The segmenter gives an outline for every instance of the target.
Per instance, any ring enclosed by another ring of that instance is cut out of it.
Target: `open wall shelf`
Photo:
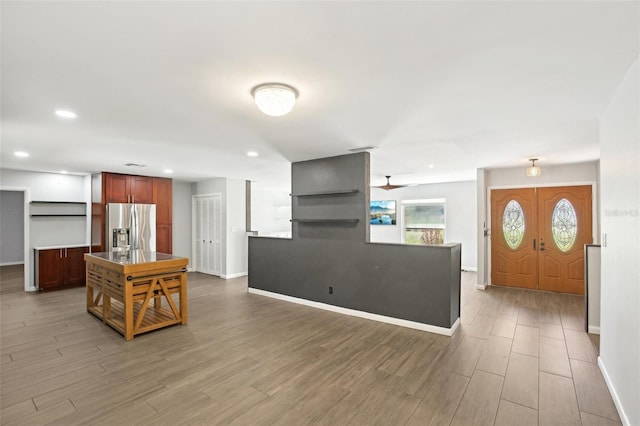
[[[324,191],[304,193],[293,194],[289,194],[294,197],[301,197],[324,196],[339,195],[354,194],[360,191],[357,189],[347,189],[345,190],[338,190]]]
[[[355,218],[344,218],[340,219],[292,219],[291,222],[306,223],[355,223],[359,222],[359,219]]]
[[[87,203],[83,202],[47,201],[32,201],[30,204],[30,217],[85,217],[86,215]]]

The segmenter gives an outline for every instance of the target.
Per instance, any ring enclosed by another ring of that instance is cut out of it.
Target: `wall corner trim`
[[[433,333],[448,336],[452,336],[457,329],[460,323],[460,318],[457,318],[451,328],[441,327],[402,319],[341,307],[299,298],[294,297],[262,290],[249,287],[248,293],[269,297],[293,303],[301,304],[307,306],[334,312],[346,315],[349,315],[371,320]]]
[[[600,369],[602,373],[608,389],[610,393],[623,425],[626,426],[632,426],[625,412],[621,402],[613,384],[611,380],[601,356],[598,356],[597,361]]]

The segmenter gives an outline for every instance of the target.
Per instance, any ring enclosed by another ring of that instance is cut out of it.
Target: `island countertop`
[[[90,253],[85,255],[95,258],[124,265],[137,265],[141,264],[179,260],[184,260],[185,258],[176,256],[169,254],[157,252],[137,250],[128,250],[124,251],[117,251]]]

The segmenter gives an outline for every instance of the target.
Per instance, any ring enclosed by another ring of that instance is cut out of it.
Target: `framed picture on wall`
[[[382,201],[370,201],[370,224],[375,225],[396,225],[396,200],[384,200]]]

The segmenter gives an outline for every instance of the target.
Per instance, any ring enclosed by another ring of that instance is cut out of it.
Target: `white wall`
[[[640,425],[640,247],[640,150],[639,65],[637,59],[613,97],[600,122],[601,157],[600,161],[602,228],[603,237],[601,255],[601,334],[599,363],[624,423],[628,425]],[[606,233],[606,247],[603,241]]]
[[[192,183],[188,182],[182,182],[174,180],[172,184],[172,251],[175,256],[187,257],[190,261],[189,267],[193,267],[192,256],[192,246],[191,242],[192,226],[192,216],[191,209],[192,205],[191,192]]]
[[[245,228],[246,222],[246,189],[244,180],[220,178],[216,178],[193,184],[193,195],[204,195],[221,193],[222,227],[224,231],[222,237],[222,246],[223,248],[221,277],[230,278],[247,274],[247,243],[248,239]]]
[[[479,169],[478,173],[484,174],[484,186],[480,188],[481,184],[478,180],[478,193],[483,192],[488,196],[491,188],[528,187],[560,185],[587,184],[594,184],[593,195],[594,205],[597,209],[599,201],[599,190],[598,186],[599,172],[599,165],[598,161],[548,166],[541,162],[542,174],[535,178],[527,177],[525,173],[526,166],[514,168],[486,169]],[[490,244],[487,240],[487,244],[478,246],[478,264],[485,265],[482,276],[478,275],[478,284],[485,285],[490,282],[488,262]],[[490,203],[486,202],[483,210],[478,209],[478,224],[485,223],[490,229]],[[593,223],[594,243],[598,243],[600,216],[596,209],[593,214],[594,225]]]
[[[280,191],[252,188],[251,195],[251,225],[252,231],[257,231],[259,235],[272,236],[286,234],[291,235],[291,198],[288,191]]]
[[[227,193],[226,208],[227,224],[226,228],[227,236],[227,247],[226,272],[223,278],[231,278],[239,276],[247,275],[248,269],[248,236],[246,230],[246,181],[237,179],[226,179]]]
[[[477,188],[476,192],[477,206],[477,226],[476,230],[477,242],[477,278],[476,285],[483,289],[487,283],[486,276],[488,268],[488,256],[484,256],[488,249],[489,238],[486,231],[489,227],[486,222],[486,215],[483,213],[487,211],[487,191],[486,189],[487,171],[483,169],[477,169]]]
[[[442,198],[446,199],[446,221],[445,242],[458,242],[462,244],[462,265],[463,269],[475,270],[477,266],[476,204],[476,181],[470,181],[419,185],[410,187],[400,188],[389,191],[371,187],[370,200],[396,200],[396,218],[397,225],[370,225],[370,242],[400,243],[402,238],[401,213],[402,200],[429,199],[437,199]]]
[[[0,191],[0,265],[24,264],[24,261],[24,192],[22,191]]]

